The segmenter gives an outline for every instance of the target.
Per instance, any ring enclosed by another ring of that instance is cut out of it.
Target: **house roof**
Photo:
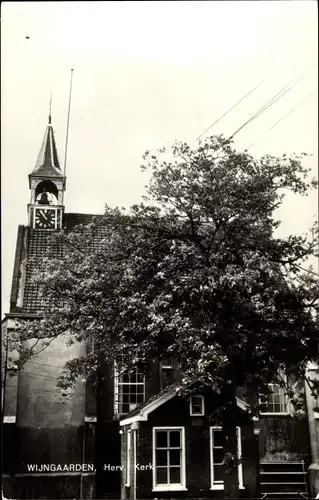
[[[162,391],[149,399],[143,404],[125,416],[120,420],[120,426],[128,425],[134,422],[143,421],[148,421],[148,415],[160,406],[162,405],[176,396],[180,388],[176,383],[167,387]],[[244,411],[246,411],[249,407],[248,403],[247,403],[238,397],[236,397],[236,402],[238,407]]]
[[[32,280],[33,273],[40,267],[40,263],[44,255],[49,253],[52,258],[58,258],[61,254],[61,247],[53,237],[52,237],[56,231],[40,231],[24,226],[19,226],[16,247],[16,252],[12,283],[10,303],[10,313],[24,314],[39,314],[49,305],[40,297],[39,290],[39,285]],[[70,231],[80,224],[88,224],[97,216],[92,214],[66,213],[63,219],[63,226],[66,231]],[[100,230],[96,235],[97,242],[105,237],[105,231]]]
[[[51,121],[51,115],[49,115],[48,123],[37,160],[34,168],[30,176],[58,178],[64,177],[61,171],[53,129]]]
[[[177,395],[178,389],[178,385],[175,384],[168,386],[163,390],[153,396],[144,403],[123,417],[120,421],[120,426],[126,425],[135,421],[143,420],[147,420],[147,415],[163,404],[171,399]]]

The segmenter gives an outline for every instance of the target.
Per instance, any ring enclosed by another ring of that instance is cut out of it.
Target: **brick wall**
[[[23,473],[27,473],[27,465],[35,463],[42,464],[63,464],[82,463],[83,427],[68,427],[64,428],[45,428],[41,429],[21,428],[17,427],[17,454],[18,456],[16,472]]]
[[[261,425],[260,440],[260,455],[261,459],[276,460],[304,460],[309,463],[311,457],[309,437],[309,429],[306,415],[299,417],[287,416],[265,417],[260,420]]]
[[[47,476],[39,478],[37,477],[5,477],[3,480],[3,492],[4,498],[9,498],[30,499],[44,499],[53,500],[62,499],[66,500],[69,499],[80,498],[80,486],[81,478],[79,474],[75,476],[65,476],[61,477],[53,476]]]

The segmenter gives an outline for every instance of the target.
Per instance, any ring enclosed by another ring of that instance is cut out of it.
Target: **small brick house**
[[[120,420],[122,470],[121,499],[130,500],[152,498],[203,498],[207,497],[220,498],[224,488],[223,479],[223,441],[224,437],[222,428],[211,423],[209,418],[214,406],[214,395],[194,395],[187,398],[177,394],[176,386],[169,386],[144,404]],[[258,485],[259,458],[258,453],[258,438],[254,432],[253,422],[248,424],[244,414],[248,405],[237,397],[237,455],[239,459],[238,473],[241,498],[250,498],[255,496]]]

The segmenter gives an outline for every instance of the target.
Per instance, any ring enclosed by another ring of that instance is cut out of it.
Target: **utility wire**
[[[269,130],[270,131],[281,121],[290,114],[302,104],[308,97],[307,97],[301,101],[293,108],[288,112],[273,125]]]
[[[247,151],[252,147],[262,138],[269,132],[279,123],[283,120],[290,114],[295,110],[310,97],[313,93],[312,91],[308,96],[301,101],[295,106],[291,109],[283,116],[270,128],[263,134],[257,138],[258,139],[251,144],[249,146],[246,150]]]
[[[195,140],[192,144],[198,140],[209,130],[224,117],[246,98],[264,82],[268,77],[267,75],[258,85],[251,90],[244,96],[235,104],[221,116],[211,125],[201,134]],[[275,95],[273,99],[275,99],[279,93],[284,91],[290,84],[289,82],[278,94]],[[309,69],[309,67],[305,69],[305,73],[304,74],[308,73],[312,66]],[[271,103],[267,103],[265,106],[269,105]]]
[[[282,88],[276,95],[261,108],[251,117],[232,134],[229,138],[230,140],[246,126],[261,115],[261,114],[274,104],[280,99],[303,79],[305,75],[300,76],[298,80],[291,84],[290,83]]]
[[[296,85],[304,78],[305,74],[303,74],[295,81],[294,82],[295,78],[294,78],[287,84],[271,99],[264,105],[251,117],[234,132],[228,139],[228,140],[233,139],[234,136],[241,131],[241,130],[255,119],[257,118],[265,111],[271,106],[274,104],[290,90]],[[221,148],[219,148],[217,152],[218,153],[219,152]]]
[[[60,391],[60,389],[50,389],[52,390],[46,389],[38,389],[33,387],[29,390],[31,390],[31,392],[50,393],[56,393]],[[16,388],[15,389],[18,387],[15,385],[9,384],[8,383],[6,387]],[[27,389],[31,387],[25,386],[24,386],[20,384],[19,387]]]
[[[259,87],[263,84],[262,83],[267,79],[265,77],[259,84],[252,89],[237,102],[229,109],[216,120],[203,132],[197,137],[193,143],[197,141],[209,130],[215,125],[223,118],[229,113],[238,105],[243,101],[252,93]]]
[[[20,371],[21,376],[30,376],[30,377],[42,379],[55,380],[59,379],[61,377],[56,377],[45,375],[38,374],[34,372],[32,372]]]
[[[52,367],[63,368],[64,366],[65,365],[60,365],[44,363],[35,362],[35,361],[28,360],[26,363],[27,364],[33,364],[41,366],[47,366]]]
[[[304,268],[301,266],[297,264],[295,264],[297,267],[304,271],[314,275],[317,276],[319,276],[319,273],[316,272],[309,269]]]

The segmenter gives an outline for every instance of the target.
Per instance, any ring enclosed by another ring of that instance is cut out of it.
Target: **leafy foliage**
[[[317,184],[308,180],[308,171],[302,167],[302,157],[285,155],[279,158],[268,155],[258,160],[246,153],[235,152],[230,140],[214,135],[192,150],[186,143],[176,143],[171,151],[145,152],[143,169],[151,172],[151,180],[143,203],[134,206],[127,212],[123,209],[106,207],[105,214],[87,226],[79,226],[72,232],[64,232],[54,235],[63,250],[61,259],[45,258],[34,279],[41,284],[43,296],[50,304],[40,320],[21,324],[16,340],[21,346],[24,340],[33,338],[50,340],[66,332],[70,333],[71,342],[94,343],[95,347],[86,358],[72,359],[61,383],[65,388],[80,375],[87,377],[96,370],[101,358],[109,360],[121,354],[131,353],[132,364],[146,369],[153,360],[171,354],[179,361],[183,387],[196,380],[202,387],[212,387],[217,394],[229,394],[229,388],[250,386],[263,391],[267,382],[285,383],[277,377],[278,366],[285,366],[296,378],[304,376],[306,363],[318,357],[318,331],[316,321],[318,310],[318,280],[313,270],[304,270],[303,265],[311,255],[316,255],[318,231],[314,225],[311,239],[306,236],[276,237],[276,230],[280,223],[275,217],[275,211],[281,204],[287,191],[304,195]]]

